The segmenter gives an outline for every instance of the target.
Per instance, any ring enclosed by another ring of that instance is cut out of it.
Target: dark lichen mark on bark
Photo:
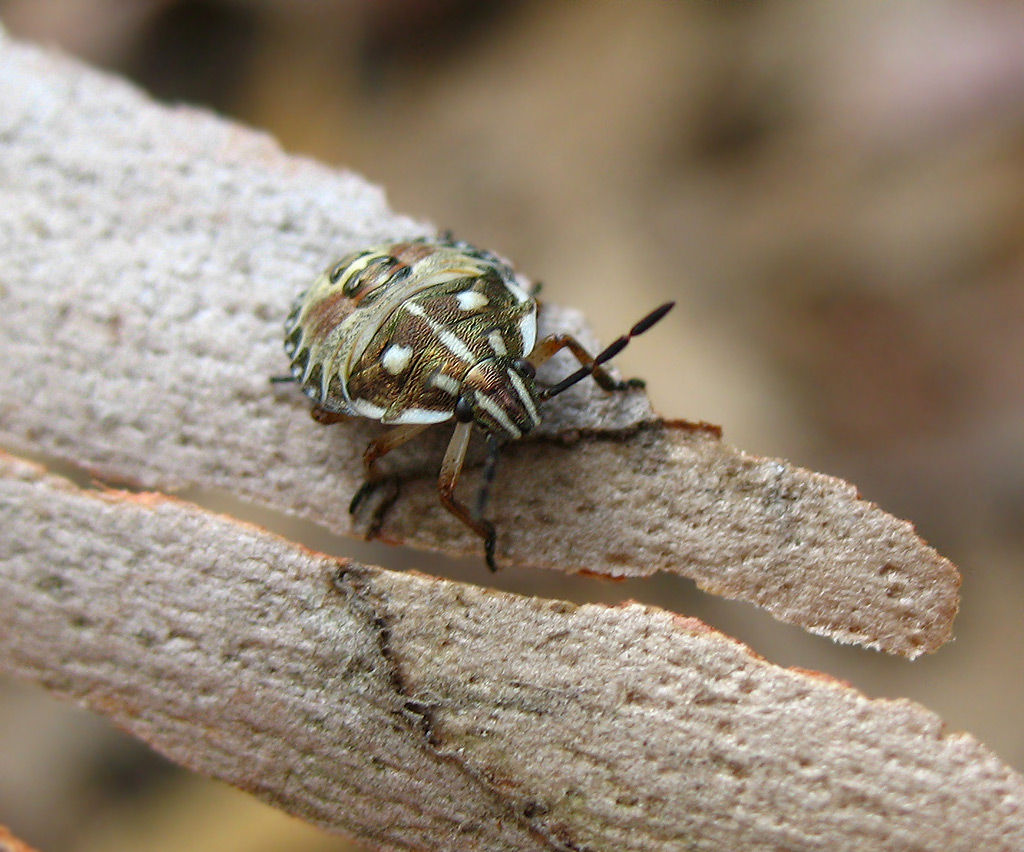
[[[484,774],[469,767],[456,755],[442,750],[444,739],[438,734],[434,711],[437,705],[416,694],[403,673],[401,660],[392,646],[391,620],[383,597],[375,590],[372,572],[352,564],[344,564],[332,572],[332,587],[343,596],[348,604],[363,620],[375,639],[384,671],[380,673],[396,697],[396,715],[413,731],[422,738],[425,745],[436,759],[457,767],[494,802],[497,809],[505,812],[554,852],[588,852],[589,848],[555,836],[556,829],[545,826],[543,819],[550,809],[543,803],[527,798],[513,800],[502,794]]]

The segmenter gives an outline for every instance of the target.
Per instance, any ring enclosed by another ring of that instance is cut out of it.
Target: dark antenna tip
[[[671,301],[660,306],[638,322],[632,327],[629,333],[628,337],[638,336],[649,329],[667,315],[675,305],[675,301]]]

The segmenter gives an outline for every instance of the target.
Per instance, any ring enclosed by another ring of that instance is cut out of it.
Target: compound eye
[[[463,395],[457,401],[454,412],[456,420],[462,423],[471,422],[474,418],[473,408],[468,395]]]
[[[536,369],[530,361],[520,358],[513,362],[513,369],[522,377],[531,379],[535,377],[536,373]]]

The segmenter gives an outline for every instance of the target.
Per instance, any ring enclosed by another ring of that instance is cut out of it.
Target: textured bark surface
[[[427,230],[389,211],[381,193],[354,176],[283,154],[270,139],[193,110],[159,108],[130,87],[54,56],[15,43],[0,37],[0,339],[0,440],[9,447],[72,461],[109,481],[159,490],[214,485],[261,505],[296,513],[337,531],[359,533],[366,519],[350,520],[346,506],[362,478],[360,454],[379,426],[359,421],[325,428],[309,420],[307,402],[291,386],[270,387],[266,377],[285,371],[280,325],[292,298],[330,261],[357,246]],[[958,574],[952,565],[918,539],[912,527],[860,498],[852,486],[780,461],[749,456],[723,443],[714,429],[657,422],[641,392],[608,396],[586,382],[545,407],[545,422],[533,440],[519,442],[505,454],[490,507],[499,529],[498,559],[528,565],[623,576],[669,571],[692,577],[705,589],[757,603],[779,618],[836,639],[913,657],[947,641],[957,606]],[[411,477],[382,531],[389,539],[452,552],[480,551],[480,543],[439,506],[433,484],[447,430],[443,428],[395,454],[394,466]],[[570,329],[587,340],[578,313],[548,306],[541,330]],[[569,363],[558,358],[547,376],[564,373]]]
[[[870,700],[833,679],[771,665],[702,623],[643,606],[572,606],[321,557],[260,530],[165,497],[82,491],[5,455],[0,460],[0,655],[4,668],[96,709],[188,767],[229,781],[316,823],[356,835],[385,849],[690,850],[1018,850],[1024,846],[1024,780],[968,735],[947,733],[937,716],[909,702]]]

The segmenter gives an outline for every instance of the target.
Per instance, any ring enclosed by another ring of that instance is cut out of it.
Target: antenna
[[[645,332],[662,319],[674,306],[676,302],[668,302],[659,307],[634,324],[627,334],[621,336],[599,353],[594,359],[592,364],[582,367],[556,384],[541,391],[538,396],[540,402],[553,398],[594,373],[601,365],[610,360],[622,351],[632,338]]]

